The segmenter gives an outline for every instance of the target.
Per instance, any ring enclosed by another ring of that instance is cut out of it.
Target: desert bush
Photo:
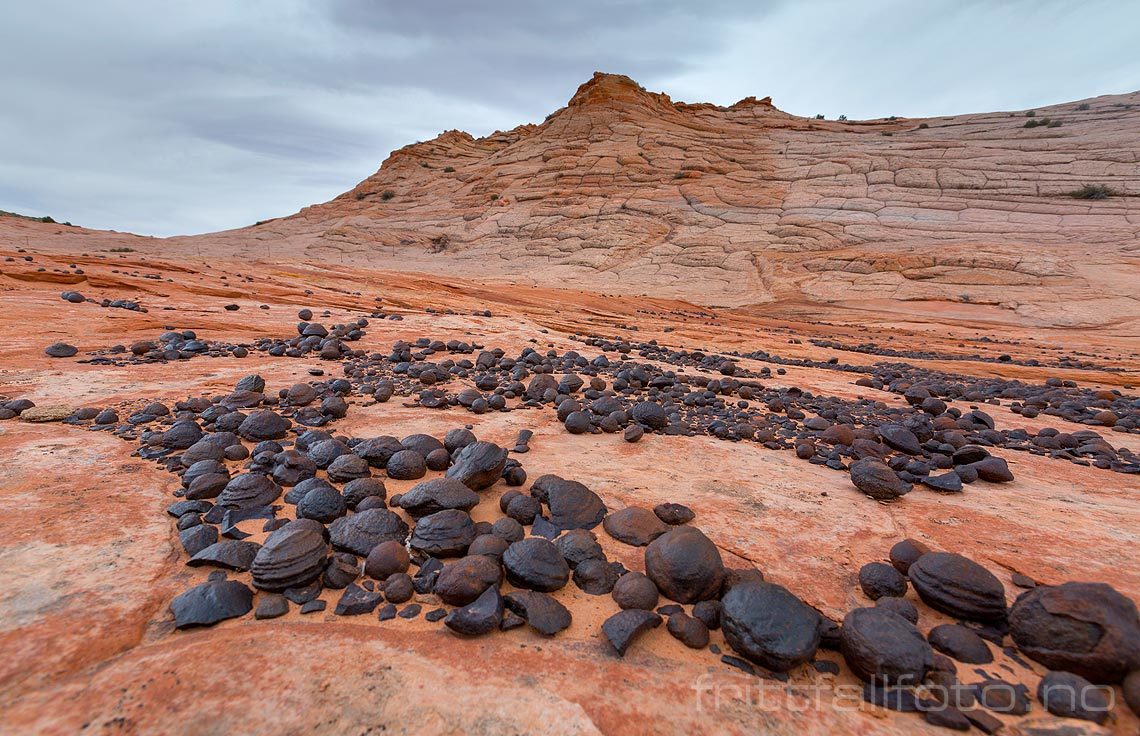
[[[381,194],[381,201],[388,201],[395,197],[395,193],[391,190],[384,190]]]
[[[1083,103],[1076,108],[1079,111],[1087,111],[1090,109],[1090,105],[1087,103]]]
[[[451,166],[447,166],[443,168],[444,173],[453,173],[455,172],[455,168]]]
[[[1116,192],[1106,185],[1100,184],[1085,184],[1080,188],[1069,193],[1069,196],[1079,199],[1096,200],[1102,200],[1116,195]]]

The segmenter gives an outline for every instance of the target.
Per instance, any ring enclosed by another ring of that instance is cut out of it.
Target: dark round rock
[[[702,649],[708,645],[710,637],[708,627],[700,620],[682,612],[670,614],[666,623],[669,633],[688,647],[694,649]]]
[[[44,352],[47,356],[55,358],[65,358],[72,357],[77,354],[78,350],[75,346],[62,342],[55,342],[47,347]]]
[[[858,608],[848,613],[843,622],[840,637],[840,647],[847,664],[857,676],[866,681],[887,686],[915,686],[921,683],[933,664],[933,650],[913,624],[896,614],[881,608]]]
[[[465,445],[455,453],[453,463],[445,475],[461,482],[473,490],[478,491],[491,487],[502,476],[508,457],[508,450],[490,442],[479,441]]]
[[[492,527],[492,534],[500,538],[509,544],[520,540],[525,537],[525,530],[520,522],[512,518],[504,517],[495,521]]]
[[[611,595],[616,603],[623,609],[633,609],[654,610],[657,606],[659,599],[659,592],[656,585],[645,575],[639,572],[628,572],[619,577],[611,591]]]
[[[918,625],[919,613],[915,604],[904,598],[887,596],[879,598],[875,601],[875,607],[884,609],[893,612],[914,624]]]
[[[251,567],[253,585],[262,590],[281,591],[291,588],[302,586],[315,580],[324,570],[328,549],[323,533],[323,527],[317,522],[310,520],[298,520],[289,523],[269,535],[253,560]]]
[[[921,542],[907,538],[893,545],[889,553],[890,562],[902,575],[907,575],[910,567],[918,558],[930,551],[929,547]]]
[[[968,620],[981,621],[999,621],[1006,617],[1006,605],[1004,587],[996,577],[983,567],[961,555],[945,552],[930,552],[923,555],[911,565],[908,571],[911,583],[922,600],[933,608],[949,615]]]
[[[292,425],[290,420],[269,410],[260,410],[251,413],[241,422],[236,431],[238,435],[247,440],[252,441],[274,440],[283,439]]]
[[[243,473],[231,479],[217,498],[217,505],[244,509],[269,505],[280,497],[282,489],[267,476],[257,473]]]
[[[702,622],[708,629],[715,630],[720,628],[721,620],[722,605],[720,601],[711,600],[698,602],[692,606],[692,616]]]
[[[990,664],[993,660],[993,655],[983,639],[969,628],[956,624],[944,624],[932,628],[928,634],[928,640],[933,648],[949,656],[958,661],[969,664]]]
[[[660,520],[666,524],[674,526],[688,523],[695,518],[695,513],[688,507],[681,504],[673,503],[663,503],[654,507],[653,512]]]
[[[444,566],[437,579],[432,592],[439,596],[444,603],[455,606],[464,606],[474,602],[487,588],[499,586],[502,576],[502,570],[499,564],[491,558],[483,555],[469,555]]]
[[[721,626],[728,644],[742,656],[771,670],[781,672],[789,670],[811,659],[818,647],[820,617],[818,613],[783,587],[772,583],[754,582],[735,585],[722,599]]]
[[[1049,668],[1074,673],[1096,683],[1118,683],[1132,670],[1140,669],[1140,621],[1135,603],[1105,583],[1070,582],[1056,586],[1040,586],[1020,594],[1009,613],[1010,633],[1016,646],[1029,657]]]
[[[566,530],[578,528],[591,529],[603,521],[607,510],[599,496],[579,482],[566,480],[554,475],[547,474],[539,477],[532,483],[531,494],[550,508],[550,523],[559,530]]]
[[[620,541],[633,546],[645,546],[669,530],[669,526],[649,510],[641,507],[629,507],[609,513],[603,521],[603,527],[610,536]]]
[[[1140,669],[1136,669],[1129,673],[1124,679],[1122,683],[1122,690],[1125,701],[1135,715],[1140,716]]]
[[[367,438],[354,445],[352,449],[353,453],[365,459],[372,468],[384,468],[393,455],[405,449],[396,437],[388,436],[381,436],[373,438]]]
[[[893,500],[909,492],[912,488],[911,484],[904,481],[889,467],[879,459],[872,457],[867,457],[850,464],[850,475],[852,482],[858,490],[876,500],[885,501]]]
[[[384,483],[376,478],[356,478],[344,485],[343,494],[347,508],[355,509],[360,502],[369,497],[376,497],[382,501],[386,499],[386,489]]]
[[[555,545],[550,541],[535,537],[531,537],[511,544],[502,557],[508,581],[517,587],[544,592],[555,591],[565,586],[570,576],[569,566]]]
[[[345,482],[369,477],[371,473],[368,463],[364,459],[352,454],[347,454],[338,457],[328,466],[327,471],[329,479],[335,482]]]
[[[873,601],[887,596],[900,598],[905,595],[907,588],[906,578],[892,566],[886,563],[878,562],[872,562],[864,565],[859,572],[859,584],[864,594]]]
[[[669,420],[664,408],[656,402],[644,401],[633,406],[630,412],[630,416],[634,421],[651,429],[656,430],[663,430],[668,426]]]
[[[426,474],[427,470],[426,464],[423,456],[414,450],[405,450],[394,453],[388,460],[386,466],[387,475],[391,478],[398,480],[413,480],[421,478]]]
[[[429,453],[425,458],[425,463],[430,471],[443,471],[447,469],[452,458],[445,448],[439,448]]]
[[[605,560],[605,554],[592,531],[582,529],[574,529],[564,533],[555,540],[555,544],[566,561],[573,568],[588,559]]]
[[[479,494],[457,479],[448,477],[438,477],[417,484],[400,496],[399,506],[415,519],[448,509],[459,509],[466,512],[479,503]]]
[[[331,486],[315,488],[307,493],[297,505],[297,518],[309,518],[326,524],[346,514],[347,506],[345,500],[341,493]]]
[[[398,515],[386,509],[380,508],[369,508],[337,519],[329,525],[329,536],[334,547],[361,556],[367,557],[373,548],[382,542],[392,540],[402,543],[408,538],[408,526]]]
[[[570,413],[565,419],[564,424],[567,431],[572,434],[584,434],[590,431],[592,424],[592,414],[587,411],[579,410]]]
[[[477,535],[474,523],[466,512],[458,509],[447,509],[418,519],[409,543],[411,548],[434,557],[452,557],[465,555],[468,547]]]
[[[405,573],[408,569],[410,562],[410,557],[403,543],[395,540],[389,540],[377,544],[368,554],[365,564],[365,573],[372,578],[382,581],[397,573]]]
[[[468,555],[485,555],[497,561],[501,561],[502,557],[510,543],[501,537],[491,534],[483,534],[476,537],[472,542],[468,549]]]
[[[581,561],[573,570],[573,579],[576,585],[588,595],[605,595],[611,592],[618,578],[617,573],[606,560],[592,558]]]
[[[1103,724],[1109,719],[1112,704],[1106,696],[1105,691],[1079,675],[1067,672],[1051,671],[1042,678],[1037,689],[1037,696],[1039,700],[1051,714],[1065,718],[1075,718]]]
[[[510,518],[514,520],[521,525],[529,525],[534,523],[535,519],[542,512],[541,503],[537,498],[520,494],[511,498],[507,505],[505,513]]]
[[[398,604],[403,603],[411,599],[415,593],[413,582],[410,576],[405,573],[397,573],[390,576],[385,582],[383,589],[385,598],[388,602]]]
[[[647,546],[645,554],[645,568],[647,576],[655,583],[664,596],[680,603],[692,603],[717,597],[725,576],[725,571],[719,550],[698,528],[687,526],[678,526],[658,537]]]

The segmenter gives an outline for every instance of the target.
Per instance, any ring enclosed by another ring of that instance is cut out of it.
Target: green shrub
[[[491,201],[495,201],[499,199],[500,195],[496,193],[494,193],[490,195],[490,197]]]
[[[384,190],[381,194],[381,201],[388,201],[395,197],[395,193],[391,190]]]
[[[1063,123],[1061,120],[1052,120],[1047,123],[1047,128],[1052,128],[1061,127]]]
[[[447,166],[443,168],[444,173],[453,173],[455,172],[455,168],[451,166]]]
[[[1036,116],[1036,112],[1034,110],[1030,110],[1025,113],[1025,117],[1029,117],[1031,118]]]
[[[843,121],[847,121],[848,119],[846,115],[842,114],[838,116],[837,120],[842,122]]]
[[[929,125],[928,124],[924,122],[919,124],[919,129],[928,129]]]
[[[1039,122],[1035,120],[1031,119],[1026,122],[1023,127],[1026,128],[1034,128],[1038,126]]]
[[[1077,107],[1076,110],[1081,111],[1087,111],[1090,109],[1090,105],[1087,103],[1083,103]]]

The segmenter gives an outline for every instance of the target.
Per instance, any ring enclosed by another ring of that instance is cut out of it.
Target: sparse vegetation
[[[1052,128],[1061,127],[1063,123],[1061,120],[1051,120],[1047,123],[1047,127]]]
[[[822,120],[826,117],[822,114],[816,114],[815,117],[816,120]]]
[[[1025,117],[1027,117],[1031,118],[1036,116],[1036,112],[1034,110],[1030,110],[1025,113]]]
[[[443,170],[444,173],[453,173],[455,172],[455,168],[451,166],[445,166]]]
[[[1094,200],[1102,200],[1116,195],[1116,192],[1106,185],[1100,184],[1085,184],[1080,188],[1069,193],[1069,196],[1079,199]]]
[[[1090,105],[1087,103],[1083,103],[1077,107],[1076,110],[1079,111],[1087,111],[1090,109]]]
[[[494,193],[490,195],[490,197],[491,201],[495,201],[499,199],[500,195],[496,193]]]
[[[960,301],[964,303],[969,303],[973,300],[969,293],[962,293],[960,296]]]
[[[354,196],[354,197],[357,201],[361,201],[362,200],[366,197],[366,193],[363,191],[357,191]]]
[[[380,197],[382,201],[389,201],[395,197],[395,192],[391,190],[385,190],[381,193]]]
[[[893,135],[893,132],[888,131],[884,131],[880,133],[882,134],[880,135],[889,137]]]
[[[673,176],[673,180],[677,180],[685,178],[685,173],[682,171],[677,171]]]
[[[838,116],[837,120],[843,122],[848,120],[847,116],[844,114],[842,114]]]
[[[929,127],[930,126],[926,123],[924,122],[919,124],[919,129],[928,129]]]
[[[1031,119],[1026,122],[1023,127],[1026,128],[1034,128],[1039,125],[1038,121]]]
[[[134,252],[134,249],[129,247],[116,247],[109,249],[109,252],[116,253],[123,253]]]

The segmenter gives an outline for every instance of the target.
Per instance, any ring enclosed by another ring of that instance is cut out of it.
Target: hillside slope
[[[779,111],[766,99],[747,98],[730,107],[673,102],[621,76],[597,74],[546,121],[477,139],[456,130],[394,152],[374,175],[332,201],[251,228],[157,242],[162,249],[264,258],[357,259],[390,267],[681,298],[718,307],[777,303],[810,311],[813,305],[868,308],[912,314],[985,314],[987,319],[1059,326],[1102,326],[1140,317],[1135,286],[1140,274],[1140,92],[1026,111],[937,118],[841,122],[800,118]],[[1101,200],[1076,199],[1069,194],[1085,184],[1106,185],[1118,195]]]

